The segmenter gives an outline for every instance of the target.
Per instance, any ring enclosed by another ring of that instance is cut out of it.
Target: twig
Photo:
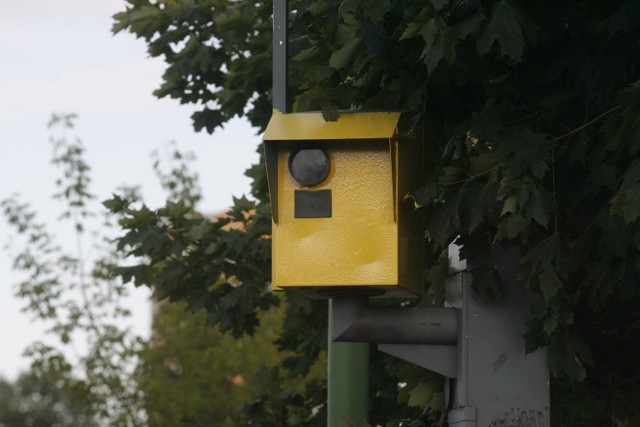
[[[557,234],[558,232],[558,207],[556,193],[556,186],[555,163],[555,151],[557,139],[552,142],[551,164],[552,180],[552,189],[554,208],[554,233]]]
[[[636,381],[640,380],[640,375],[636,375],[636,376],[631,377],[622,381],[618,382],[614,384],[609,387],[594,393],[593,394],[594,397],[602,395],[614,390],[620,387]]]
[[[589,126],[608,115],[617,110],[623,106],[620,104],[606,111],[589,121],[585,123],[579,127],[553,139],[552,142],[556,142],[563,139],[567,138]]]
[[[497,169],[503,165],[499,164],[487,170],[481,172],[475,175],[472,175],[468,174],[470,178],[467,178],[450,183],[446,184],[442,184],[445,186],[450,186],[462,183],[465,183],[474,179],[478,177],[489,173]]]

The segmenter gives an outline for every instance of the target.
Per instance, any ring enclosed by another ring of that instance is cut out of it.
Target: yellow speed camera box
[[[326,122],[320,113],[281,114],[275,111],[263,136],[273,221],[272,284],[276,290],[297,290],[320,296],[329,297],[338,292],[363,291],[373,295],[406,296],[421,294],[423,285],[424,231],[420,212],[415,210],[412,202],[403,202],[404,195],[422,185],[424,173],[422,140],[402,135],[399,129],[400,113],[390,112],[360,113],[340,113],[338,121]]]

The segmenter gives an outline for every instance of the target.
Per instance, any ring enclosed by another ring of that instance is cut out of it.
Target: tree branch
[[[555,137],[551,142],[556,142],[563,139],[567,138],[578,132],[582,130],[608,115],[621,108],[623,106],[620,104],[606,111],[589,121],[585,123],[579,127],[568,132],[560,136]]]
[[[637,381],[640,380],[640,375],[636,375],[636,376],[631,377],[622,381],[620,381],[602,390],[598,391],[593,394],[594,397],[600,396],[616,389],[623,386]]]
[[[464,179],[453,182],[452,183],[442,184],[444,186],[451,186],[456,185],[461,183],[465,183],[473,180],[478,177],[485,175],[494,171],[498,169],[502,166],[502,163],[499,164],[491,168],[473,175],[466,173],[469,177]]]

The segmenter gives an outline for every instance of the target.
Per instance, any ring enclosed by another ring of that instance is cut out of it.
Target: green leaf
[[[640,182],[640,159],[635,159],[627,169],[624,174],[622,186],[619,188],[623,192]]]
[[[550,198],[546,192],[543,192],[536,189],[534,191],[532,216],[535,221],[543,227],[547,228],[550,219],[550,215],[552,204]]]
[[[459,181],[462,176],[464,172],[461,168],[449,166],[446,166],[441,168],[442,175],[439,179],[439,184],[446,185],[450,185]]]
[[[326,53],[325,50],[314,45],[309,48],[303,50],[298,53],[292,57],[293,60],[299,62],[314,62],[317,60],[324,58]]]
[[[437,200],[440,193],[440,187],[435,183],[430,183],[422,187],[409,193],[403,198],[403,202],[408,201],[412,201],[414,205],[414,209],[417,209],[433,203]]]
[[[479,155],[468,158],[469,164],[467,172],[472,176],[477,176],[485,174],[489,171],[495,168],[498,164],[498,158],[495,152],[481,152]]]
[[[423,25],[421,22],[413,21],[407,25],[407,26],[399,39],[400,40],[404,40],[416,37],[419,35]]]
[[[500,214],[501,217],[507,214],[512,214],[518,212],[518,196],[515,194],[510,194],[512,195],[508,196],[506,200],[504,201],[502,210]]]
[[[390,0],[375,0],[373,1],[369,1],[367,5],[367,14],[372,21],[376,23],[383,21],[384,16],[390,8]],[[447,1],[443,0],[441,1]]]
[[[569,259],[566,255],[567,249],[561,238],[558,234],[552,234],[530,248],[520,260],[520,265],[532,265],[536,266],[540,265],[546,268],[555,265],[556,271],[560,272],[562,277],[566,277],[569,267],[571,263]]]
[[[521,60],[525,44],[524,32],[527,31],[530,39],[535,39],[535,29],[528,19],[523,15],[514,7],[513,2],[506,0],[499,0],[492,8],[488,25],[485,28],[477,43],[478,52],[482,55],[488,53],[495,42],[499,43],[502,54],[509,57],[517,62]]]
[[[551,335],[557,331],[559,325],[560,317],[560,312],[552,310],[544,317],[544,326],[543,330],[546,335]]]
[[[232,212],[234,213],[234,217],[241,220],[240,214],[244,215],[244,213],[248,212],[256,208],[256,204],[243,195],[242,197],[233,197],[233,207]]]
[[[525,174],[530,171],[535,178],[542,179],[546,174],[548,170],[548,164],[551,160],[551,147],[549,141],[549,136],[541,133],[534,133],[528,128],[523,128],[517,130],[501,141],[497,149],[504,167],[510,171],[510,175],[517,176]]]
[[[469,218],[469,233],[473,233],[482,224],[486,217],[488,217],[489,221],[496,215],[492,213],[495,201],[495,192],[493,188],[488,185],[484,185],[478,193],[477,197],[474,201]]]
[[[497,271],[493,266],[487,264],[483,264],[471,271],[473,277],[472,286],[477,296],[481,298],[484,302],[489,302],[500,301],[504,295],[504,285],[501,280]]]
[[[453,31],[455,35],[458,40],[462,40],[466,39],[469,35],[475,35],[477,36],[480,32],[487,18],[483,13],[478,12],[470,17],[462,21],[455,26]]]
[[[637,219],[640,215],[640,159],[635,159],[627,169],[624,174],[622,183],[619,190],[610,202],[610,214],[613,215],[622,211],[626,224],[628,225]]]
[[[528,223],[520,214],[511,214],[506,220],[506,226],[507,236],[509,239],[513,239],[517,237],[527,229]]]
[[[421,34],[425,42],[425,46],[422,55],[423,62],[427,65],[428,74],[432,72],[443,58],[450,64],[455,60],[456,51],[455,50],[455,38],[451,29],[445,26],[440,18],[431,18],[422,29]]]
[[[126,200],[117,195],[113,194],[111,199],[104,200],[102,204],[111,212],[116,213],[120,212],[125,208],[126,208],[128,204],[128,200]]]
[[[358,12],[359,8],[361,4],[361,0],[344,0],[339,2],[339,10],[340,16],[345,20],[349,18],[349,16],[353,15]]]
[[[221,110],[216,110],[208,108],[203,109],[205,110],[194,112],[191,116],[196,131],[200,131],[204,128],[209,134],[213,133],[214,129],[223,124],[225,120],[224,115]]]
[[[616,166],[611,164],[599,162],[592,167],[591,173],[588,179],[589,184],[594,187],[595,190],[600,190],[602,187],[613,190],[618,184],[619,172]]]
[[[333,69],[339,70],[347,67],[352,61],[357,49],[362,41],[362,39],[357,37],[348,41],[339,49],[333,52],[329,60],[329,64]]]
[[[563,285],[553,268],[547,265],[543,270],[540,276],[540,290],[542,291],[544,299],[548,302],[554,297],[555,297]]]
[[[550,370],[552,375],[556,377],[564,374],[574,382],[582,382],[586,377],[585,363],[592,364],[592,356],[587,346],[580,340],[572,334],[567,331],[563,331],[563,333],[554,334],[551,344],[553,350],[550,354]]]
[[[212,231],[213,227],[212,223],[207,219],[203,219],[200,223],[193,227],[192,227],[187,231],[186,236],[189,239],[193,241],[201,240],[203,238]]]
[[[630,31],[636,26],[638,25],[640,18],[640,3],[636,1],[627,1],[615,12],[610,16],[608,26],[609,38],[611,38],[619,32]]]
[[[458,230],[460,226],[459,207],[459,201],[456,199],[439,207],[433,216],[428,216],[428,220],[426,228],[430,239],[439,246],[445,246],[451,243],[451,235],[456,232],[453,230]]]
[[[450,0],[429,0],[430,2],[433,6],[436,11],[437,11],[441,10],[444,6],[448,5],[449,1]]]
[[[327,121],[337,121],[339,117],[338,109],[337,108],[333,103],[329,102],[323,102],[321,106],[322,115],[324,120]]]
[[[432,381],[424,381],[419,383],[413,388],[407,392],[409,397],[408,400],[408,404],[411,406],[416,406],[422,408],[426,406],[433,398],[434,394],[440,392],[440,384],[436,381],[430,380]]]
[[[307,10],[316,17],[319,16],[324,15],[328,12],[334,9],[334,6],[331,0],[318,0],[311,2]]]
[[[115,21],[112,30],[115,34],[116,33],[128,28],[133,32],[140,34],[148,38],[153,35],[153,29],[157,21],[156,20],[160,12],[157,6],[147,5],[137,5],[132,9],[130,9],[126,12],[121,12],[115,15],[114,14]]]
[[[626,224],[628,225],[637,219],[640,215],[640,183],[638,183],[629,188],[621,193],[623,199],[620,205],[620,209],[622,210]]]

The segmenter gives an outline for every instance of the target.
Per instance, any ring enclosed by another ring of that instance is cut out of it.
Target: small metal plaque
[[[330,218],[332,215],[332,199],[331,190],[327,189],[323,190],[309,191],[299,190],[295,190],[294,203],[295,201],[294,214],[295,218]]]

